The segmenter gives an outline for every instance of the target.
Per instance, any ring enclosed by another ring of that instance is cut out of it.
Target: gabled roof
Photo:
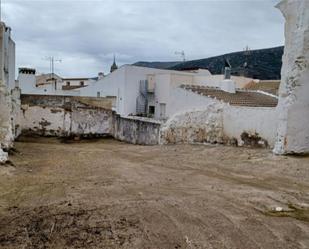
[[[193,85],[182,85],[181,87],[185,89],[204,96],[222,101],[231,105],[236,106],[259,107],[276,107],[279,100],[275,97],[255,91],[238,90],[234,93],[225,92],[219,88],[203,86]]]

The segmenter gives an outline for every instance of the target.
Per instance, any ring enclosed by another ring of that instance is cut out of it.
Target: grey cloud
[[[132,63],[139,60],[179,60],[180,58],[173,53],[177,50],[185,50],[188,59],[196,59],[241,50],[247,45],[253,49],[283,45],[283,19],[280,13],[274,6],[278,1],[268,0],[182,1],[175,0],[163,1],[116,1],[82,0],[77,1],[63,0],[31,0],[4,0],[4,7],[3,16],[8,25],[12,27],[15,41],[17,45],[17,66],[31,66],[37,68],[40,72],[48,71],[48,62],[42,60],[43,57],[53,55],[63,59],[62,63],[57,65],[57,71],[66,76],[94,76],[100,71],[108,71],[114,52],[117,56],[117,63],[122,64]]]

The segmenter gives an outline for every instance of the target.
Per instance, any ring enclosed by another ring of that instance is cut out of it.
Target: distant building
[[[115,60],[115,55],[114,58],[113,63],[110,70],[111,73],[118,69],[118,67]]]
[[[89,81],[91,81],[91,79],[89,78],[63,78],[62,81],[62,90],[71,90],[79,88],[88,86],[89,85]]]
[[[47,94],[54,95],[70,95],[75,96],[79,95],[78,89],[84,87],[88,86],[92,82],[97,81],[100,77],[103,78],[101,74],[95,78],[63,78],[56,74],[44,74],[36,75],[36,70],[29,68],[19,68],[18,80],[21,91],[24,94],[42,94],[49,95]]]
[[[224,75],[212,75],[208,70],[195,68],[187,71],[181,71],[158,69],[134,66],[130,65],[124,65],[117,70],[98,81],[91,83],[88,87],[80,88],[80,96],[105,97],[115,97],[114,110],[122,116],[134,115],[138,115],[160,119],[165,119],[174,114],[179,106],[173,105],[174,91],[182,85],[197,85],[213,87],[220,87],[224,79]],[[224,89],[240,88],[252,81],[252,79],[241,77],[232,77],[230,81],[226,82]],[[190,103],[186,103],[187,107],[190,108]]]

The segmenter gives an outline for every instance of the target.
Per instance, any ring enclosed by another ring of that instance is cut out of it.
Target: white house
[[[65,80],[56,74],[46,74],[36,75],[36,70],[31,68],[19,68],[18,81],[17,79],[22,94],[27,94],[50,95],[60,95],[75,96],[79,96],[80,94],[79,90],[74,89],[88,85],[91,79],[82,79],[84,80],[78,79],[69,79]],[[72,82],[72,85],[71,85],[67,82]]]
[[[105,97],[112,96],[116,97],[115,111],[121,115],[124,116],[140,114],[156,118],[157,119],[165,119],[174,113],[174,107],[171,103],[171,96],[173,90],[184,84],[189,85],[197,85],[220,86],[224,76],[214,76],[207,70],[203,69],[187,71],[180,71],[156,69],[129,65],[124,65],[102,79],[95,82],[91,82],[87,87],[79,88],[80,96]],[[240,77],[240,86],[246,83],[247,84],[252,81],[252,79]]]

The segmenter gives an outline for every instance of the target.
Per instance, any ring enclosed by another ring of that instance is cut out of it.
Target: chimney
[[[104,73],[103,72],[99,72],[98,75],[98,80],[100,80],[104,78]]]
[[[23,93],[27,93],[32,92],[32,90],[36,88],[36,71],[35,69],[27,68],[19,68],[19,72],[18,77],[19,87],[22,91]]]
[[[220,86],[221,90],[222,90],[229,93],[236,93],[236,89],[235,82],[233,80],[229,79],[225,79],[222,81],[221,82]]]
[[[226,80],[232,79],[231,78],[231,68],[229,67],[225,67],[224,78]]]

